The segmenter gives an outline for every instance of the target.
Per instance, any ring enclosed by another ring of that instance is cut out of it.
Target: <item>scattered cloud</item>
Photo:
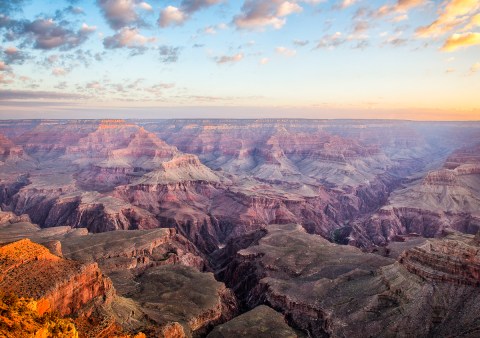
[[[14,82],[15,76],[12,72],[3,72],[1,73],[0,74],[0,84],[9,84]],[[1,100],[1,89],[0,91],[0,102]]]
[[[358,34],[362,34],[366,32],[370,27],[370,25],[368,21],[358,21],[354,23],[353,28],[353,34],[357,35]]]
[[[293,44],[300,47],[307,46],[305,45],[309,44],[309,41],[308,40],[299,40],[295,39],[297,40],[293,40]]]
[[[339,3],[337,4],[337,8],[341,9],[345,9],[352,6],[353,5],[359,1],[355,0],[343,0]]]
[[[160,46],[159,47],[159,53],[161,62],[166,63],[173,63],[177,62],[180,54],[181,48],[182,47],[176,47],[164,45]]]
[[[220,3],[224,0],[182,0],[179,7],[172,6],[168,6],[160,11],[160,16],[158,22],[159,26],[163,28],[170,26],[181,25],[194,13],[202,9],[207,8]]]
[[[295,56],[297,53],[297,51],[283,46],[279,46],[281,47],[276,47],[275,50],[278,54],[280,54],[284,56],[291,57]]]
[[[465,32],[467,33],[454,34],[446,40],[444,44],[441,48],[442,51],[451,52],[463,47],[467,47],[475,45],[480,45],[480,33],[470,32]]]
[[[239,53],[231,56],[226,55],[222,56],[216,58],[216,63],[218,64],[222,64],[235,63],[239,62],[244,59],[244,55],[243,53]]]
[[[469,70],[470,75],[472,75],[480,71],[480,62],[477,62],[471,66],[470,71]]]
[[[9,46],[2,50],[2,54],[4,61],[8,64],[23,64],[29,57],[27,53],[19,50],[19,49],[14,46]]]
[[[212,26],[208,26],[204,28],[203,31],[204,33],[214,35],[212,34],[216,34],[216,29]]]
[[[23,0],[2,0],[0,3],[0,13],[3,13],[7,15],[14,12],[21,11],[21,10],[23,6],[27,1]]]
[[[469,23],[471,19],[476,21],[477,19],[473,16],[480,8],[480,2],[477,0],[450,0],[442,3],[443,8],[439,10],[439,15],[437,19],[427,26],[419,27],[416,31],[417,36],[422,37],[438,37]]]
[[[343,36],[341,32],[337,32],[332,34],[323,36],[321,40],[320,40],[315,48],[316,49],[324,48],[331,49],[335,48],[341,45],[346,42],[346,40]]]
[[[240,14],[234,17],[233,21],[237,28],[242,29],[256,29],[271,26],[276,29],[280,29],[285,25],[287,16],[294,13],[302,12],[303,8],[294,0],[290,1],[278,0],[245,0]]]
[[[69,71],[64,68],[60,67],[56,67],[52,69],[52,75],[57,76],[65,76],[68,72]]]
[[[10,69],[10,67],[2,61],[0,61],[0,71],[2,72],[9,71]]]
[[[183,11],[176,7],[172,6],[167,7],[161,11],[158,23],[161,27],[166,27],[176,25],[180,25],[184,23],[187,19],[187,15]]]
[[[157,40],[153,37],[146,37],[140,34],[138,28],[132,28],[124,27],[118,32],[114,36],[106,37],[103,42],[105,48],[110,49],[121,48],[140,49],[144,49],[147,44]]]
[[[261,65],[267,65],[265,64],[269,63],[270,59],[266,57],[262,58],[261,58],[259,62]]]
[[[408,11],[414,8],[427,5],[429,2],[429,0],[397,0],[396,4],[391,5],[387,4],[383,5],[370,15],[375,18],[383,17],[389,15],[396,15],[398,16],[392,20],[396,22],[404,20],[408,18],[406,14]]]
[[[470,22],[463,28],[466,30],[475,29],[473,28],[480,27],[480,13],[477,14],[473,16],[472,15]]]
[[[207,34],[212,35],[216,34],[219,30],[223,30],[227,29],[227,25],[224,23],[223,23],[216,25],[212,25],[205,27],[201,30],[198,32]]]
[[[95,32],[97,29],[97,27],[95,26],[89,26],[85,23],[83,23],[81,27],[80,31],[87,34]]]
[[[144,91],[145,91],[151,94],[158,96],[158,95],[162,95],[166,90],[171,89],[175,87],[175,84],[173,83],[159,83],[145,88]]]
[[[56,89],[63,90],[67,88],[68,86],[67,82],[66,81],[62,81],[58,83],[54,88]]]
[[[47,91],[39,91],[17,90],[0,90],[0,101],[9,100],[44,99],[56,99],[60,100],[69,99],[82,99],[86,97],[83,95],[70,93],[66,93]]]
[[[61,10],[60,9],[55,11],[55,15],[52,17],[56,20],[62,20],[69,16],[70,15],[85,15],[85,14],[84,10],[80,7],[72,6],[71,5]]]
[[[101,10],[110,27],[116,30],[129,26],[144,26],[145,23],[141,16],[137,13],[137,9],[149,12],[153,10],[152,6],[147,3],[134,0],[96,0],[97,4]]]
[[[33,48],[46,50],[58,48],[64,50],[68,50],[79,46],[84,43],[92,32],[81,29],[77,31],[67,28],[72,24],[65,20],[58,23],[52,18],[46,19],[40,18],[33,21],[25,20],[16,20],[0,16],[0,27],[8,29],[5,35],[8,41],[21,40],[23,46],[32,44]]]
[[[403,35],[403,31],[398,30],[400,31],[397,31],[393,34],[389,34],[387,33],[384,40],[381,45],[383,46],[390,45],[395,47],[399,47],[407,44],[408,43],[408,39],[404,38]]]
[[[93,82],[88,82],[85,86],[86,89],[103,90],[104,88],[100,82],[98,81],[91,81]]]

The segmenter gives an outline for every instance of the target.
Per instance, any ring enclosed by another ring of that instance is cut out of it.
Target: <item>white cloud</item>
[[[242,60],[243,60],[244,56],[243,53],[239,53],[231,56],[226,55],[216,58],[216,62],[217,64],[236,63]]]
[[[159,21],[158,19],[158,24],[162,27],[166,27],[172,25],[179,25],[183,24],[186,20],[187,19],[187,15],[183,11],[176,7],[172,6],[167,7],[161,11]]]
[[[296,55],[297,54],[296,50],[290,49],[286,47],[282,46],[278,47],[275,50],[277,53],[288,57],[292,57]]]

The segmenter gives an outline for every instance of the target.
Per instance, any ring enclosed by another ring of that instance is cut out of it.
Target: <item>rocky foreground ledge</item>
[[[173,229],[136,230],[91,234],[84,230],[67,227],[42,228],[29,222],[28,217],[0,214],[5,221],[0,227],[0,290],[35,302],[35,309],[40,314],[56,312],[71,319],[79,337],[127,337],[139,334],[149,337],[372,337],[443,337],[447,336],[478,337],[480,330],[480,237],[445,231],[442,238],[428,239],[407,236],[373,253],[366,253],[355,247],[335,244],[317,235],[308,234],[299,224],[268,225],[228,241],[226,246],[210,255],[199,252],[193,243]]]
[[[177,234],[174,229],[158,229],[139,231],[119,231],[111,233],[93,234],[78,230],[63,228],[40,229],[35,224],[24,223],[6,223],[0,227],[0,243],[5,242],[0,248],[0,290],[2,294],[10,294],[32,300],[38,305],[38,315],[53,312],[72,318],[79,337],[111,337],[142,333],[149,337],[193,337],[204,336],[215,326],[231,319],[239,313],[236,299],[231,290],[226,288],[224,283],[216,281],[212,273],[202,272],[209,268],[201,255],[189,241]],[[17,239],[23,236],[33,239]]]

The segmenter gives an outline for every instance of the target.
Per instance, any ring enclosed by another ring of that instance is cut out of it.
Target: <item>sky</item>
[[[0,118],[360,118],[426,120],[480,120],[480,1],[476,0],[287,0],[26,0],[0,0]]]

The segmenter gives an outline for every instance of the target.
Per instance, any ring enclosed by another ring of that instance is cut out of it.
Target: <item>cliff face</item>
[[[5,293],[12,293],[22,297],[32,298],[38,301],[40,315],[46,312],[56,311],[62,315],[69,315],[79,311],[83,306],[99,297],[108,301],[113,291],[112,282],[100,272],[96,263],[84,264],[63,259],[50,253],[45,247],[25,239],[0,247],[0,259],[2,263],[0,281],[0,289]]]
[[[27,157],[22,165],[3,167],[0,171],[0,203],[3,209],[30,216],[31,220],[43,227],[69,226],[87,228],[90,232],[167,227],[174,227],[206,254],[212,252],[229,239],[272,223],[301,223],[308,232],[344,243],[366,246],[382,244],[407,231],[424,217],[424,235],[438,234],[441,228],[448,227],[474,233],[476,223],[467,219],[475,208],[476,175],[475,148],[456,152],[441,171],[426,175],[421,186],[404,195],[390,196],[407,176],[428,169],[431,162],[437,163],[466,138],[474,140],[470,135],[450,137],[451,144],[438,141],[454,132],[432,125],[441,135],[433,138],[424,133],[421,125],[380,121],[367,123],[328,121],[269,120],[261,121],[139,121],[106,120],[102,121],[41,121],[17,127],[24,132],[8,132],[11,141],[0,142],[5,148],[22,147]],[[455,220],[422,213],[415,216],[412,207],[401,201],[417,200],[413,208],[432,211],[445,186],[448,191],[443,205],[456,212]],[[378,225],[375,216],[363,227],[357,222],[380,208],[390,197],[395,215]],[[438,219],[444,225],[431,229]],[[462,126],[450,126],[454,131]]]
[[[357,225],[354,234],[356,241],[368,247],[369,240],[378,245],[385,244],[398,234],[405,235],[411,233],[415,233],[425,237],[438,237],[445,229],[452,229],[470,234],[476,234],[480,229],[480,193],[480,149],[478,144],[456,150],[443,162],[443,168],[427,172],[423,178],[410,182],[402,189],[392,193],[386,205],[382,207],[362,224]]]
[[[251,309],[259,304],[267,304],[285,315],[289,323],[315,337],[344,336],[367,337],[379,337],[395,335],[426,337],[433,335],[443,336],[475,329],[479,320],[478,309],[478,275],[476,257],[478,249],[472,238],[464,235],[450,235],[445,239],[430,241],[419,247],[413,247],[402,254],[397,262],[392,259],[364,253],[351,247],[327,243],[321,237],[305,234],[298,225],[271,225],[267,227],[267,234],[255,244],[239,251],[229,260],[224,258],[217,267],[217,276],[231,285],[244,306]],[[223,251],[230,252],[228,246]]]
[[[108,275],[130,271],[134,273],[140,273],[152,267],[161,265],[180,264],[193,267],[201,271],[206,270],[208,266],[201,254],[192,243],[177,233],[175,229],[164,229],[143,230],[131,231],[119,231],[67,238],[61,239],[64,256],[70,259],[86,263],[97,262],[104,273]]]
[[[399,261],[408,271],[430,281],[442,281],[459,285],[480,286],[480,246],[470,238],[456,235],[461,239],[430,240],[418,247],[406,251],[400,256]]]
[[[115,336],[115,324],[129,332],[143,331],[152,336],[204,336],[214,327],[232,319],[240,310],[252,310],[214,330],[213,334],[251,329],[255,325],[283,330],[269,336],[292,335],[287,323],[313,337],[369,335],[373,332],[380,336],[449,336],[478,331],[478,266],[477,247],[480,240],[451,234],[440,240],[423,242],[425,237],[444,237],[451,228],[474,234],[480,227],[478,146],[458,147],[479,142],[478,128],[456,124],[430,124],[383,121],[309,121],[293,120],[209,121],[205,120],[137,121],[108,120],[104,121],[38,121],[16,127],[14,122],[0,122],[0,130],[8,134],[8,139],[0,137],[0,220],[0,244],[27,237],[51,250],[43,251],[30,242],[22,242],[32,255],[23,254],[18,245],[6,251],[0,287],[35,297],[41,312],[56,310],[74,316],[79,333],[89,332],[91,337]],[[366,254],[353,246],[365,247],[380,254]],[[112,282],[118,295],[112,297]],[[338,246],[328,241],[346,244],[351,246]]]

